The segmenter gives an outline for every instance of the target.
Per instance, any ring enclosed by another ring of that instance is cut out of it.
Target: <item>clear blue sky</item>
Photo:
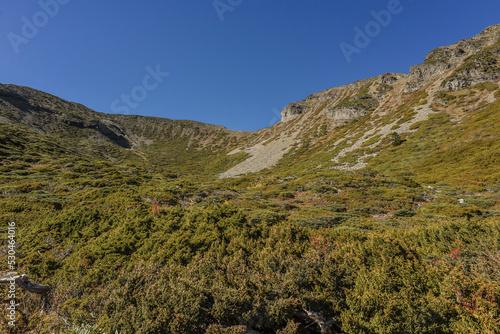
[[[278,120],[276,113],[290,102],[301,100],[315,92],[387,72],[408,72],[409,67],[422,62],[427,52],[437,47],[452,44],[462,39],[474,36],[487,26],[500,23],[500,2],[496,0],[471,1],[467,0],[400,0],[400,6],[395,7],[397,0],[277,0],[271,1],[219,0],[219,14],[212,0],[162,0],[136,1],[59,0],[57,13],[53,0],[42,0],[49,15],[43,13],[39,2],[32,0],[1,0],[0,5],[0,82],[34,87],[68,100],[81,103],[97,111],[108,113],[119,111],[126,113],[180,119],[190,119],[224,126],[237,130],[255,130],[266,127]],[[391,22],[382,26],[371,25],[372,42],[351,55],[348,63],[340,47],[343,42],[354,46],[355,26],[364,29],[374,18],[370,12],[392,9]],[[162,73],[157,79],[147,73],[156,71],[157,65]],[[133,93],[127,103],[122,97]]]

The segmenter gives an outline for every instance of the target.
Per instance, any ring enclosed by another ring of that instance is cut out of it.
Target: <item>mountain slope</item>
[[[499,99],[498,86],[500,75],[500,24],[488,28],[475,37],[461,41],[454,45],[437,49],[429,53],[424,63],[410,68],[410,74],[396,74],[390,73],[314,94],[302,101],[291,103],[282,111],[282,120],[271,128],[261,130],[244,139],[243,146],[234,152],[247,151],[252,157],[222,174],[221,177],[229,177],[258,171],[276,164],[288,152],[288,159],[282,165],[288,165],[299,158],[294,152],[300,152],[304,159],[336,169],[353,170],[369,166],[377,169],[375,156],[394,153],[388,144],[393,136],[405,138],[412,135],[423,122],[429,119],[450,117],[449,122],[457,122],[469,114],[490,105],[496,105]],[[492,141],[496,141],[497,122],[492,122]],[[451,127],[445,131],[465,131]],[[493,111],[492,120],[499,116],[497,111]],[[312,154],[305,159],[303,150]],[[281,148],[281,154],[273,154]],[[313,147],[320,152],[315,155]],[[494,150],[493,155],[499,154]]]
[[[222,169],[234,159],[227,158],[222,154],[240,138],[246,136],[245,132],[232,131],[223,127],[192,121],[180,121],[150,117],[115,115],[99,113],[78,104],[62,100],[52,95],[29,88],[10,85],[0,85],[0,123],[2,127],[8,127],[19,132],[19,138],[24,137],[27,142],[32,142],[28,133],[37,132],[65,149],[67,154],[113,161],[138,161],[145,160],[153,166],[176,171],[200,171],[208,167],[217,170]],[[220,161],[213,161],[218,156],[220,156]]]
[[[392,138],[398,137],[404,149],[410,142],[411,136],[424,121],[450,115],[448,122],[458,122],[472,112],[497,102],[500,73],[500,24],[488,28],[475,37],[430,52],[423,63],[410,68],[410,74],[389,73],[311,95],[303,101],[290,103],[282,112],[282,120],[271,127],[251,133],[230,131],[222,127],[191,121],[178,121],[150,117],[101,114],[87,108],[29,88],[10,85],[0,85],[0,121],[33,129],[50,136],[53,140],[72,152],[114,161],[132,161],[147,160],[152,166],[177,171],[204,171],[208,174],[220,173],[220,177],[232,177],[256,172],[276,166],[281,159],[285,166],[302,160],[308,162],[301,168],[309,168],[321,165],[326,168],[353,170],[368,167],[378,170],[388,170],[374,164],[392,151],[390,144]],[[423,162],[414,160],[416,168]],[[448,130],[455,131],[451,124]]]

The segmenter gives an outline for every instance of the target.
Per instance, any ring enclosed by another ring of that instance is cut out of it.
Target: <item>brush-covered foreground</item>
[[[332,320],[331,333],[496,333],[500,331],[500,261],[499,186],[486,182],[473,189],[465,182],[461,185],[434,184],[430,187],[414,182],[415,177],[401,173],[389,177],[369,170],[353,172],[318,169],[311,171],[276,170],[234,179],[217,179],[207,176],[179,175],[140,163],[114,163],[59,154],[58,147],[20,135],[14,139],[26,147],[35,143],[40,147],[27,158],[6,152],[10,145],[5,136],[1,138],[4,149],[0,180],[0,218],[5,232],[8,221],[16,221],[18,272],[26,272],[32,281],[50,285],[52,289],[47,299],[18,290],[18,315],[15,333],[70,333],[74,326],[96,326],[104,333],[224,333],[245,333],[249,328],[264,333],[315,333],[321,330],[304,312],[321,312],[325,320]],[[1,320],[2,332],[10,330],[5,317]],[[1,289],[0,298],[8,302],[6,289]],[[8,257],[4,250],[1,260],[4,264]]]

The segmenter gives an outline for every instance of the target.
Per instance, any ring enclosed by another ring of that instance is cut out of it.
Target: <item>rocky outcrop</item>
[[[485,49],[479,53],[468,58],[462,65],[457,68],[451,76],[444,80],[443,84],[443,88],[447,90],[458,90],[466,88],[485,81],[495,81],[500,79],[500,41],[495,44]]]
[[[393,73],[387,73],[378,77],[377,82],[381,84],[393,84],[397,82],[401,77],[402,76],[401,74]]]
[[[455,69],[452,73],[443,83],[443,89],[450,90],[459,90],[484,81],[493,81],[499,78],[498,64],[500,60],[500,25],[496,25],[487,28],[477,36],[467,39],[462,40],[454,45],[438,48],[430,52],[423,63],[410,68],[410,79],[405,88],[405,92],[408,93],[416,91],[432,80],[450,70]]]
[[[282,121],[286,122],[299,116],[308,110],[309,108],[306,103],[302,102],[294,102],[290,103],[281,111]]]
[[[336,123],[334,125],[341,125],[346,124],[353,120],[361,117],[367,114],[368,112],[367,110],[351,108],[338,108],[334,107],[327,110],[327,117]]]
[[[414,66],[410,67],[411,80],[419,82],[420,81],[426,81],[432,79],[450,69],[455,64],[451,64],[443,61],[431,61],[433,62],[428,62]]]

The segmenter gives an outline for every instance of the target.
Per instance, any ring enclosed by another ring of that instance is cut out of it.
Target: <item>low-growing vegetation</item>
[[[44,299],[19,290],[20,310],[17,327],[29,332],[108,333],[214,333],[252,329],[263,333],[320,331],[306,312],[321,312],[325,319],[334,319],[334,327],[345,332],[405,332],[418,333],[483,331],[495,332],[499,327],[498,247],[500,233],[494,193],[458,203],[467,190],[459,187],[452,191],[424,188],[405,175],[385,176],[376,173],[329,171],[257,174],[235,179],[194,178],[188,175],[173,175],[144,164],[125,164],[65,157],[57,158],[42,155],[29,161],[11,160],[6,156],[3,161],[0,219],[5,222],[15,221],[18,226],[19,272],[26,272],[33,281],[49,285],[52,292]],[[5,317],[0,324],[7,331],[7,321]],[[0,293],[4,301],[7,297],[5,290]]]

